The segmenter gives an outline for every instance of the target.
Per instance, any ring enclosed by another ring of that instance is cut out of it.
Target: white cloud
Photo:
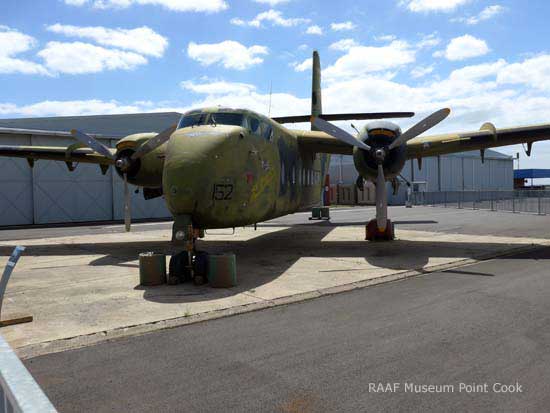
[[[397,39],[395,35],[381,35],[377,36],[374,36],[374,39],[378,41],[389,42],[390,42]]]
[[[505,66],[498,72],[497,81],[501,84],[513,84],[526,85],[534,89],[537,89],[545,91],[550,91],[550,55],[545,54],[528,59],[520,63],[516,63]],[[550,111],[548,116],[550,119]]]
[[[488,20],[503,12],[506,9],[500,5],[491,5],[483,9],[478,15],[466,17],[457,18],[450,20],[456,22],[463,22],[469,25],[474,25],[480,22]]]
[[[351,47],[344,56],[340,57],[333,65],[324,70],[325,78],[329,81],[336,81],[344,78],[361,76],[368,73],[377,72],[398,68],[415,61],[415,50],[411,48],[407,42],[396,40],[389,44],[381,47],[365,46],[359,46]]]
[[[89,115],[105,114],[134,113],[142,112],[151,110],[152,106],[144,102],[138,102],[131,104],[123,104],[114,100],[107,101],[97,100],[76,100],[62,101],[48,100],[32,104],[19,106],[11,103],[0,103],[0,116],[34,117],[55,116],[66,116]]]
[[[15,56],[33,49],[37,44],[36,40],[30,36],[5,26],[0,26],[0,74],[13,74],[17,73],[24,74],[31,74],[48,75],[49,73],[46,68],[39,64],[25,59],[16,58]]]
[[[311,25],[313,26],[309,26],[306,31],[306,34],[315,35],[322,35],[323,33],[323,31],[321,27],[317,25]]]
[[[289,2],[291,0],[253,0],[257,3],[263,4],[267,4],[271,6],[272,7],[274,7],[280,4],[284,4]]]
[[[247,47],[236,41],[222,41],[224,42],[213,44],[199,44],[190,42],[187,49],[187,53],[190,58],[199,62],[203,65],[208,66],[218,63],[227,68],[239,70],[244,70],[258,64],[263,63],[263,58],[259,56],[268,55],[268,50],[266,47],[257,45]]]
[[[227,3],[223,0],[64,0],[67,5],[78,6],[90,5],[95,8],[99,9],[120,8],[127,8],[133,5],[149,5],[160,6],[171,11],[184,12],[219,12],[228,8]]]
[[[147,63],[147,59],[141,55],[137,53],[105,48],[86,43],[78,42],[67,43],[61,42],[49,42],[38,54],[44,61],[45,66],[53,72],[59,73],[76,74],[95,73],[107,70],[114,70],[119,69],[126,70],[130,70]]]
[[[310,22],[310,19],[304,18],[285,18],[281,12],[277,10],[270,9],[270,10],[260,13],[252,20],[246,21],[240,18],[232,18],[230,21],[231,24],[239,26],[248,26],[257,28],[262,27],[262,23],[267,22],[271,23],[273,26],[290,27],[296,26],[302,24],[306,24]]]
[[[452,39],[447,46],[446,50],[443,52],[438,52],[434,53],[435,57],[443,56],[449,60],[454,61],[459,61],[487,54],[490,50],[486,42],[470,35],[466,34]]]
[[[312,58],[309,58],[300,63],[296,62],[293,63],[292,66],[296,72],[303,72],[309,70],[311,70],[312,66]]]
[[[353,22],[349,21],[345,21],[347,22],[331,23],[331,29],[334,31],[341,31],[352,30],[356,28],[356,26]]]
[[[413,78],[420,78],[425,76],[433,72],[435,66],[431,65],[429,66],[418,66],[412,69],[410,73]]]
[[[400,4],[405,7],[409,10],[413,12],[450,12],[454,10],[459,6],[464,5],[472,0],[401,0]]]
[[[431,33],[433,34],[426,35],[422,37],[422,39],[415,45],[419,48],[432,48],[440,44],[441,40],[437,35],[437,33]]]
[[[91,39],[101,45],[108,46],[113,46],[122,49],[134,51],[141,54],[157,57],[162,57],[168,45],[168,40],[151,29],[145,26],[134,29],[108,28],[99,26],[95,27],[82,27],[69,25],[55,24],[46,27],[48,31],[72,37]]]
[[[217,95],[225,95],[230,94],[245,95],[255,91],[256,87],[253,85],[244,83],[220,81],[213,81],[209,83],[200,83],[196,81],[184,81],[179,84],[183,89],[191,91],[198,94]]]
[[[342,39],[336,42],[332,43],[329,47],[329,49],[341,51],[347,51],[353,47],[359,46],[359,44],[354,40],[350,38],[346,38],[348,39]]]

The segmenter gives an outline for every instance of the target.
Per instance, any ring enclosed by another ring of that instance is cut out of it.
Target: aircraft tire
[[[179,253],[172,256],[170,260],[169,267],[169,272],[170,276],[175,276],[179,278],[181,282],[191,281],[192,279],[191,274],[189,270],[189,263],[187,250]]]

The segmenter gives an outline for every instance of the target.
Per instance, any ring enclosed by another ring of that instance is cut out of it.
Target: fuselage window
[[[257,134],[259,135],[261,134],[260,127],[260,122],[258,119],[251,117],[249,119],[249,123],[250,129],[253,134]]]
[[[188,127],[194,126],[203,125],[205,124],[206,118],[207,115],[203,113],[196,113],[198,114],[187,115],[182,117],[178,125],[178,129]]]
[[[272,140],[273,132],[271,125],[264,123],[262,125],[263,132],[262,134],[265,139],[269,141],[271,141]]]
[[[244,118],[243,114],[239,113],[212,113],[210,116],[209,123],[211,124],[230,125],[239,126],[243,126]]]

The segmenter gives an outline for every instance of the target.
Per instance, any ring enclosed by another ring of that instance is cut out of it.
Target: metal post
[[[26,248],[22,246],[16,246],[9,259],[7,263],[1,279],[0,280],[0,321],[2,320],[1,315],[3,299],[7,284],[14,269],[22,253]]]
[[[538,194],[538,215],[542,215],[541,206],[541,191],[539,191]]]

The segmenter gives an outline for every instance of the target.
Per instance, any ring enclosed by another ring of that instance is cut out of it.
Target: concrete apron
[[[173,253],[169,243],[170,233],[163,231],[55,238],[20,241],[27,248],[10,281],[4,302],[3,317],[22,312],[30,313],[35,317],[32,323],[1,328],[0,332],[22,358],[77,348],[107,340],[280,305],[472,263],[477,261],[550,244],[550,240],[436,233],[432,232],[397,230],[397,241],[390,243],[371,243],[364,240],[364,226],[334,226],[320,224],[288,227],[259,227],[257,231],[239,228],[234,235],[228,230],[209,231],[205,240],[199,242],[199,248],[214,253],[231,251],[237,254],[238,286],[230,289],[217,289],[189,284],[175,286],[139,287],[138,253],[148,251]],[[17,240],[0,244],[0,266],[4,266]]]

